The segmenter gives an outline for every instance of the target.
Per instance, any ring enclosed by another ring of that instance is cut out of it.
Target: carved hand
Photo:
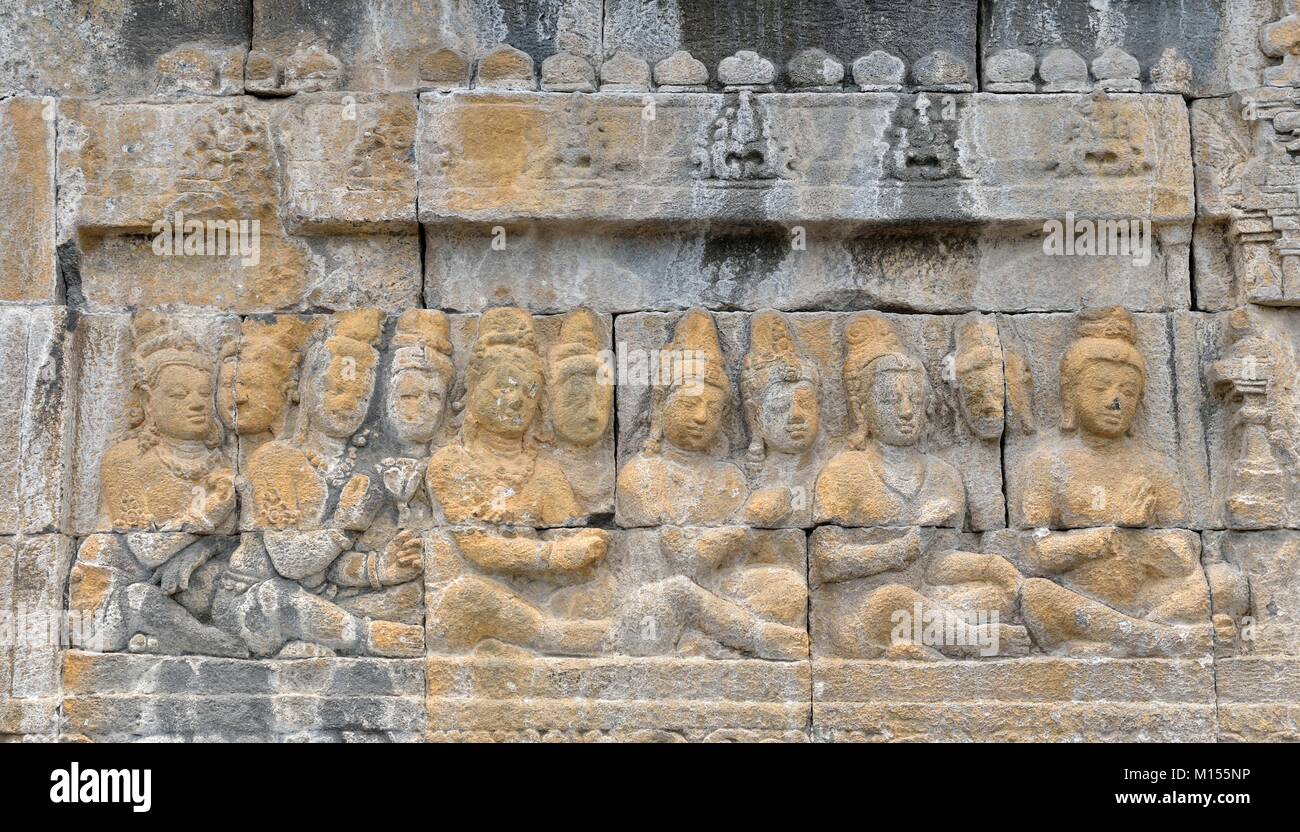
[[[1145,526],[1150,524],[1154,518],[1156,498],[1151,482],[1144,477],[1134,484],[1123,497],[1119,513],[1119,521],[1122,525],[1132,527]]]
[[[789,489],[784,488],[770,488],[756,491],[752,494],[745,512],[752,523],[767,525],[774,525],[782,522],[789,517],[792,509]]]
[[[571,536],[552,542],[549,561],[552,566],[563,571],[579,571],[595,565],[604,559],[608,551],[609,536],[606,531],[595,529],[586,529]]]
[[[204,545],[191,545],[174,556],[156,570],[154,578],[165,595],[171,595],[188,588],[189,581],[194,572],[209,559],[211,548]]]
[[[390,541],[378,558],[377,569],[380,582],[386,586],[403,583],[420,577],[423,571],[423,540],[419,534],[411,530],[402,530]]]

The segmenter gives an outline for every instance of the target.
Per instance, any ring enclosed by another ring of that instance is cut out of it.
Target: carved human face
[[[482,428],[504,437],[519,438],[526,433],[536,414],[542,381],[539,374],[516,363],[503,361],[493,364],[478,380],[468,402],[469,413]]]
[[[154,424],[160,434],[174,439],[197,440],[206,438],[212,426],[212,380],[209,372],[185,365],[174,364],[163,366],[149,392],[149,405]]]
[[[241,361],[235,357],[228,357],[219,367],[217,398],[218,414],[225,425],[241,435],[256,435],[270,430],[283,411],[287,392],[285,380],[277,370],[248,361]]]
[[[413,444],[427,443],[433,439],[445,414],[446,383],[438,373],[408,368],[398,373],[394,379],[388,395],[388,418],[401,442]]]
[[[708,449],[715,441],[721,429],[723,411],[726,401],[726,391],[707,383],[694,386],[678,388],[670,394],[664,408],[663,417],[663,430],[665,438],[673,445],[686,450],[700,451]]]
[[[589,446],[599,441],[607,429],[611,413],[611,402],[612,386],[603,383],[595,366],[590,371],[584,370],[562,374],[552,389],[552,414],[556,433],[562,438],[577,446]]]
[[[984,366],[969,368],[958,376],[958,399],[963,415],[973,431],[982,438],[995,438],[1001,433],[1004,422],[1004,375],[999,363],[989,363]]]
[[[322,406],[318,415],[320,428],[328,435],[338,438],[349,437],[360,429],[367,414],[374,387],[374,357],[370,354],[355,355],[351,351],[330,349],[328,353],[329,357],[322,380],[323,390]]]
[[[866,400],[866,411],[867,423],[871,434],[884,444],[898,446],[911,446],[919,441],[926,425],[926,398],[925,381],[921,372],[913,369],[886,369],[872,374]]]
[[[1137,369],[1129,365],[1110,361],[1098,360],[1087,363],[1079,374],[1071,388],[1071,404],[1077,428],[1087,433],[1108,438],[1117,438],[1128,432],[1134,421],[1143,392],[1143,376]]]
[[[771,384],[762,397],[760,421],[764,439],[769,446],[778,451],[786,453],[800,453],[811,447],[816,438],[819,426],[820,413],[816,387],[810,380],[800,380],[795,382],[779,381]]]

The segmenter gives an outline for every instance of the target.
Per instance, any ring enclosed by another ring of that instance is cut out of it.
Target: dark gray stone
[[[753,50],[782,68],[802,49],[820,47],[847,67],[861,56],[879,48],[901,57],[909,66],[935,50],[945,50],[971,67],[975,66],[977,0],[754,0],[742,3],[719,0],[606,0],[603,46],[607,54],[618,48],[630,48],[654,63],[683,48],[712,69],[724,59],[740,50]]]

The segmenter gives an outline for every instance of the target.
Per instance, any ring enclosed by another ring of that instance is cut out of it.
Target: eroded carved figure
[[[962,478],[952,465],[922,450],[933,393],[923,365],[904,350],[890,322],[878,313],[865,313],[854,317],[845,324],[843,377],[855,430],[848,439],[849,448],[835,455],[822,470],[816,483],[816,521],[851,526],[888,526],[911,525],[961,527],[965,519],[966,497]]]
[[[753,315],[750,347],[741,372],[742,402],[751,440],[745,459],[751,490],[741,516],[750,525],[769,528],[811,525],[812,494],[817,472],[815,452],[820,436],[820,373],[816,364],[801,353],[793,331],[784,316],[769,309]]]
[[[1047,652],[1126,656],[1189,655],[1208,650],[1208,591],[1196,536],[1177,531],[1131,533],[1118,528],[1173,527],[1186,522],[1184,498],[1171,463],[1132,435],[1147,380],[1147,364],[1138,349],[1136,326],[1127,310],[1112,308],[1081,312],[1078,336],[1062,357],[1060,370],[1061,438],[1036,449],[1021,470],[1023,526],[1072,531],[1042,532],[1024,552],[1029,578],[1022,589],[1022,613],[1035,641]]]
[[[329,337],[308,347],[298,394],[300,404],[290,438],[272,440],[258,447],[247,460],[243,490],[251,507],[252,530],[244,533],[219,581],[213,600],[212,618],[223,630],[237,635],[254,655],[314,655],[338,653],[395,656],[419,655],[423,648],[422,607],[422,538],[408,530],[394,533],[377,549],[364,536],[384,504],[382,490],[370,472],[357,471],[361,429],[373,397],[382,316],[374,309],[336,315]],[[297,363],[273,351],[240,353],[240,374],[258,377]],[[236,423],[242,409],[235,403]]]
[[[627,462],[618,474],[616,501],[620,523],[626,526],[671,525],[725,525],[744,504],[750,493],[742,471],[724,458],[728,441],[723,429],[724,415],[733,398],[714,320],[708,312],[694,308],[682,316],[666,349],[672,354],[692,358],[682,364],[690,371],[674,374],[670,384],[652,387],[649,433],[642,451]]]

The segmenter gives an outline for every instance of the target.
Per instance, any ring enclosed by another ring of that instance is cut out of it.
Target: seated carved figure
[[[254,527],[280,529],[314,529],[326,524],[331,504],[336,503],[335,519],[341,527],[364,531],[378,503],[378,486],[364,473],[354,475],[358,453],[352,439],[365,421],[375,386],[375,366],[379,357],[374,345],[380,336],[381,315],[376,309],[338,314],[331,336],[322,344],[315,344],[309,352],[300,387],[300,405],[292,435],[264,444],[252,453],[244,467],[246,495]]]
[[[480,522],[532,526],[560,526],[579,519],[582,513],[565,473],[557,463],[539,453],[531,433],[538,411],[544,380],[542,362],[537,350],[532,320],[528,313],[516,308],[493,308],[484,313],[479,323],[479,333],[466,372],[466,414],[459,438],[432,455],[425,480],[446,521],[453,524]]]
[[[718,525],[727,523],[744,504],[749,492],[743,474],[736,465],[718,458],[718,445],[725,441],[722,430],[723,416],[732,396],[713,318],[704,310],[692,309],[681,318],[667,349],[680,356],[693,355],[699,360],[682,364],[690,371],[675,374],[671,384],[652,387],[649,433],[642,451],[626,463],[617,477],[616,500],[620,522],[626,526],[672,525]]]
[[[370,526],[382,503],[379,488],[366,473],[355,473],[356,451],[349,443],[366,418],[374,388],[375,342],[379,336],[381,315],[373,310],[339,314],[331,338],[312,347],[305,362],[299,396],[301,403],[291,441],[279,439],[262,444],[247,460],[245,487],[254,524],[265,530],[244,534],[219,582],[213,605],[213,619],[223,630],[238,635],[255,655],[310,655],[320,650],[390,656],[419,655],[424,643],[419,610],[422,540],[410,531],[399,532],[379,551],[358,548],[356,537]],[[258,373],[256,352],[240,362]]]
[[[1173,526],[1185,521],[1184,499],[1169,461],[1134,439],[1131,433],[1146,384],[1146,364],[1136,347],[1136,331],[1131,317],[1123,308],[1082,312],[1078,338],[1060,361],[1061,442],[1041,447],[1029,457],[1021,473],[1023,527],[1076,528],[1110,525],[1129,527]]]
[[[544,379],[531,316],[518,308],[498,308],[485,311],[466,371],[466,411],[459,438],[433,455],[426,476],[428,490],[447,523],[454,525],[556,526],[577,520],[582,512],[561,466],[540,454],[532,435]],[[611,588],[594,574],[607,553],[608,535],[601,530],[583,530],[557,540],[541,540],[533,534],[462,528],[441,533],[454,562],[440,576],[448,580],[431,593],[431,636],[435,645],[454,650],[470,650],[487,641],[561,654],[598,653],[607,625],[597,619],[607,611]],[[512,588],[515,582],[533,583],[547,598],[541,609]]]
[[[102,493],[108,518],[115,530],[156,529],[166,533],[127,536],[124,542],[96,535],[83,545],[70,575],[74,608],[94,612],[98,622],[98,646],[107,650],[225,655],[245,655],[242,645],[199,619],[175,598],[186,591],[195,572],[220,555],[217,538],[183,532],[211,532],[226,523],[234,508],[233,472],[220,447],[222,431],[213,414],[213,361],[189,338],[156,313],[141,313],[132,321],[134,396],[135,406],[127,438],[107,451],[101,466]]]
[[[844,658],[935,659],[1027,655],[1031,642],[1025,627],[1013,622],[1019,617],[1018,599],[1022,578],[1016,568],[1000,555],[949,550],[927,556],[921,529],[864,531],[829,527],[819,530],[810,547],[810,578],[819,625],[827,631],[818,640],[831,655]],[[921,622],[939,622],[953,631],[955,638],[937,640],[932,644],[916,641],[911,626],[902,626],[902,638],[898,637],[900,620],[910,622],[918,616]]]
[[[382,458],[379,463],[379,474],[392,504],[385,509],[397,528],[413,525],[425,526],[431,521],[431,509],[419,487],[424,481],[430,445],[438,435],[448,410],[448,400],[455,378],[448,319],[444,313],[423,309],[407,311],[399,317],[393,339],[393,353],[385,399],[385,419],[401,455]]]
[[[760,527],[803,526],[812,524],[812,487],[816,477],[814,452],[820,426],[819,373],[815,364],[800,354],[790,327],[782,315],[769,309],[754,314],[751,331],[751,344],[741,375],[745,417],[751,438],[747,458],[754,487],[741,515],[748,523]]]
[[[551,655],[656,655],[753,656],[775,660],[795,660],[807,657],[806,592],[802,575],[785,565],[745,563],[745,557],[754,542],[748,529],[729,527],[692,529],[668,528],[657,533],[663,565],[676,574],[640,585],[623,583],[605,563],[610,537],[600,530],[584,530],[545,540],[526,535],[503,537],[482,530],[449,532],[447,550],[454,551],[477,571],[461,571],[435,592],[429,618],[431,644],[434,648],[458,652],[505,645]]]
[[[102,493],[108,520],[114,529],[177,530],[211,533],[230,516],[235,504],[234,474],[220,446],[221,431],[213,413],[213,363],[189,338],[175,330],[157,313],[141,313],[133,321],[135,387],[132,394],[135,399],[128,436],[106,452],[101,464]]]
[[[739,527],[683,529],[669,526],[657,532],[659,553],[674,575],[636,587],[623,597],[608,639],[608,647],[624,655],[699,655],[713,657],[753,656],[770,660],[791,661],[806,658],[809,650],[806,628],[807,592],[803,574],[782,564],[749,562],[748,556],[757,544],[755,531]]]
[[[849,440],[851,448],[836,455],[826,465],[817,480],[815,515],[817,521],[852,526],[917,525],[961,527],[965,517],[965,488],[956,468],[918,448],[925,431],[930,394],[928,380],[921,363],[905,352],[888,320],[876,313],[865,313],[850,320],[844,330],[845,350],[843,376],[851,413],[858,428]]]
[[[1168,526],[1184,521],[1184,500],[1169,462],[1130,437],[1146,385],[1146,363],[1138,351],[1135,324],[1125,309],[1113,308],[1082,313],[1078,337],[1062,358],[1060,375],[1062,444],[1041,447],[1027,460],[1020,474],[1024,526],[1078,529],[1039,537],[1026,556],[1037,576],[1026,581],[1022,594],[1022,612],[1036,642],[1048,652],[1142,656],[1187,654],[1206,649],[1209,617],[1207,584],[1195,546],[1178,531],[1125,532],[1106,527]]]

